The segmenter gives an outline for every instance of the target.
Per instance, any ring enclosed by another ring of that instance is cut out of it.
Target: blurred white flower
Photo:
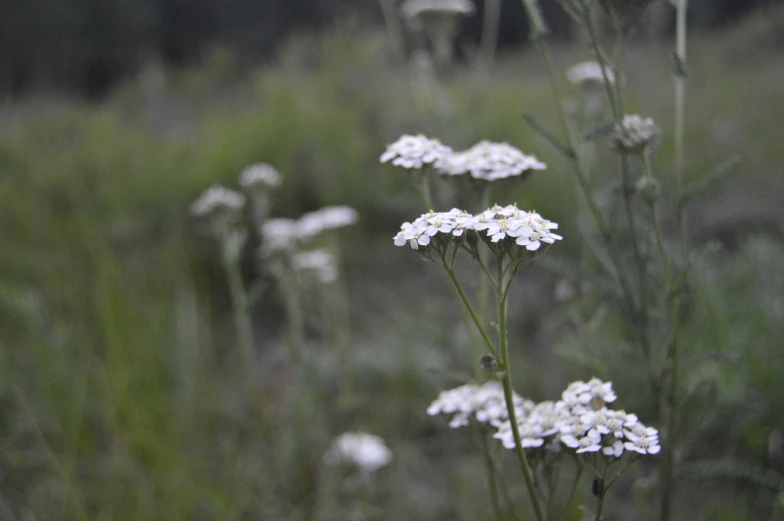
[[[329,206],[302,215],[297,222],[298,228],[298,234],[301,239],[309,239],[314,237],[325,231],[352,225],[358,222],[359,218],[358,212],[354,209],[348,206]]]
[[[638,114],[625,115],[621,123],[616,122],[614,129],[609,139],[610,146],[614,148],[630,151],[639,151],[656,142],[660,135],[660,130],[652,118],[644,118]]]
[[[246,167],[241,173],[239,177],[239,184],[244,188],[249,190],[275,188],[281,184],[283,179],[281,175],[275,168],[268,164],[264,163],[258,163]]]
[[[353,465],[366,472],[371,472],[385,466],[391,462],[393,456],[391,451],[380,437],[360,432],[347,432],[338,437],[333,443],[330,449],[325,456],[325,462],[330,465],[344,464]]]
[[[299,271],[312,271],[318,281],[324,284],[334,282],[338,277],[338,270],[333,256],[325,250],[320,249],[302,252],[294,254],[291,259],[291,265],[294,270]]]
[[[433,164],[441,161],[452,152],[451,148],[442,144],[436,139],[430,139],[421,134],[415,136],[411,135],[403,135],[394,143],[387,146],[387,150],[380,156],[380,162],[385,163],[391,160],[393,165],[402,167],[408,169],[420,169],[427,164]]]
[[[262,238],[262,246],[261,251],[263,257],[278,252],[286,252],[294,250],[299,236],[299,227],[296,220],[285,218],[276,218],[265,221],[261,226],[260,231]]]
[[[482,385],[469,384],[441,392],[436,400],[431,403],[427,410],[428,415],[447,414],[454,414],[449,425],[453,428],[467,426],[472,416],[480,423],[486,423],[497,427],[508,418],[508,413],[501,384],[495,381],[490,381]],[[533,402],[523,400],[520,396],[515,394],[514,401],[516,414],[523,415],[534,406]]]
[[[561,436],[561,442],[565,445],[571,448],[576,449],[576,453],[595,452],[602,450],[601,442],[602,438],[601,434],[593,428],[584,435],[579,437],[568,434]]]
[[[242,210],[245,203],[245,198],[242,194],[217,184],[215,184],[203,192],[191,205],[191,212],[194,216],[201,217],[205,217],[217,214],[238,215]]]
[[[591,86],[601,85],[605,81],[601,65],[595,61],[587,61],[575,65],[566,70],[566,75],[568,80],[572,83],[580,85]],[[615,82],[615,78],[613,72],[609,68],[605,67],[607,78],[611,84]]]
[[[473,14],[475,10],[475,4],[470,0],[407,0],[400,9],[406,18],[413,18],[429,14],[440,14],[468,16]]]
[[[547,168],[546,164],[540,161],[534,156],[525,154],[518,149],[506,143],[498,143],[487,141],[482,141],[467,150],[448,155],[436,164],[440,174],[454,176],[469,173],[473,178],[488,181],[492,181],[520,175],[531,170],[543,170]]]
[[[613,442],[612,446],[605,446],[602,450],[605,455],[609,456],[613,456],[617,458],[623,454],[624,448],[624,443],[619,440]]]

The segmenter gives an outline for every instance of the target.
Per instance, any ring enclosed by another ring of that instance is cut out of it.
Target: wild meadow
[[[404,58],[392,23],[386,31],[349,20],[318,36],[301,34],[289,40],[275,61],[248,73],[229,49],[216,47],[198,68],[171,68],[152,61],[100,103],[42,94],[1,102],[0,116],[0,520],[429,520],[502,521],[653,520],[784,520],[784,159],[778,126],[784,118],[781,6],[754,13],[734,25],[705,33],[674,27],[659,39],[636,29],[645,2],[563,0],[581,29],[572,46],[550,42],[534,2],[526,0],[534,41],[523,50],[496,52],[486,47],[452,55],[450,27],[423,18]]]

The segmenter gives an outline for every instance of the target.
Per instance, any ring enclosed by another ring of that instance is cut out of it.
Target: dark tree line
[[[123,78],[134,72],[147,58],[156,57],[175,65],[197,62],[209,46],[219,43],[233,47],[246,64],[257,63],[272,54],[279,43],[293,30],[320,30],[348,12],[357,13],[370,23],[383,23],[377,0],[0,0],[0,94],[18,95],[37,88],[99,96]],[[778,0],[691,0],[694,21],[704,25],[722,24],[756,6]],[[504,0],[501,36],[501,45],[518,45],[526,40],[526,25],[519,0]],[[569,37],[568,21],[553,0],[543,0],[543,5],[557,37]],[[477,39],[481,24],[481,0],[479,14],[466,22],[464,38]]]

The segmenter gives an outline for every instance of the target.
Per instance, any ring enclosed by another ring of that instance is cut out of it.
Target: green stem
[[[501,10],[501,0],[485,0],[483,27],[481,36],[478,69],[479,73],[484,73],[490,69],[494,62],[497,45]]]
[[[671,370],[667,400],[668,414],[666,424],[666,430],[667,434],[662,475],[662,487],[661,520],[666,521],[670,520],[671,501],[674,477],[674,434],[676,418],[676,395],[678,387],[679,369],[679,362],[680,310],[678,289],[674,274],[665,247],[655,203],[651,202],[650,207],[657,245],[668,284],[669,294],[671,305],[671,316],[673,332],[672,345],[668,353],[667,360]],[[648,154],[643,154],[644,173],[647,178],[651,178],[651,169]]]
[[[583,470],[583,465],[578,462],[577,465],[577,470],[575,478],[566,501],[564,504],[561,517],[565,520],[569,510],[569,508],[574,498]]]
[[[544,517],[529,462],[523,448],[515,410],[510,360],[508,348],[507,331],[507,303],[504,293],[498,292],[499,344],[503,373],[502,381],[509,420],[515,443],[515,448],[535,515],[538,521],[543,521]],[[502,259],[498,258],[498,285],[503,287],[503,272]]]
[[[224,256],[224,266],[229,287],[235,325],[238,337],[238,342],[243,362],[247,369],[251,372],[254,365],[254,339],[252,321],[249,312],[249,302],[238,261]]]
[[[684,143],[685,123],[685,110],[686,80],[683,70],[678,70],[675,77],[675,96],[674,165],[676,181],[676,214],[678,220],[682,252],[685,256],[687,250],[686,243],[686,231],[682,200],[683,184]],[[676,4],[676,52],[680,67],[685,65],[686,61],[687,37],[687,0],[678,0]]]
[[[285,289],[285,301],[289,334],[289,347],[292,360],[295,364],[299,363],[301,359],[304,342],[304,318],[302,310],[298,284],[294,278],[297,274],[291,273],[287,275],[288,280]]]
[[[602,519],[604,503],[605,495],[607,490],[605,486],[607,474],[608,466],[609,465],[605,465],[602,475],[602,488],[599,494],[597,508],[595,516],[595,521],[601,521]]]
[[[622,114],[615,96],[612,84],[610,81],[605,60],[599,45],[598,37],[589,8],[584,1],[582,3],[586,25],[590,39],[597,61],[601,67],[606,91],[610,104],[614,119],[619,122],[622,117]],[[619,81],[618,76],[615,81]]]
[[[498,359],[498,354],[487,332],[464,291],[453,269],[445,264],[443,265],[450,279],[457,291],[460,298],[468,311],[482,338],[490,352]]]
[[[482,442],[482,447],[485,459],[486,467],[488,478],[488,484],[489,492],[494,513],[497,521],[503,521],[504,519],[503,513],[499,505],[498,488],[496,478],[496,473],[495,466],[492,459],[487,442],[486,436],[480,435]]]

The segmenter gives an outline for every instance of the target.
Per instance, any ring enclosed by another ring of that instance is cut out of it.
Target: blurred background
[[[410,33],[393,0],[2,0],[0,9],[0,520],[251,519],[492,520],[481,461],[471,437],[424,413],[439,391],[473,380],[476,364],[457,303],[443,274],[391,240],[401,224],[424,211],[405,173],[377,161],[386,146],[404,133],[423,132],[459,149],[484,139],[510,142],[550,165],[515,190],[493,193],[493,202],[533,208],[560,224],[564,241],[546,254],[554,260],[524,271],[513,292],[510,313],[518,392],[536,400],[555,398],[570,380],[600,377],[614,382],[623,407],[652,422],[650,402],[613,316],[589,316],[557,295],[557,260],[579,257],[578,200],[566,160],[520,116],[530,113],[549,128],[558,128],[548,78],[528,39],[527,22],[520,1],[502,0],[497,53],[482,43],[484,3],[459,23],[448,63],[434,61],[428,44]],[[730,156],[741,159],[733,173],[696,196],[688,210],[688,232],[695,249],[710,244],[714,253],[694,274],[693,315],[683,334],[686,405],[682,436],[690,441],[676,495],[676,519],[759,520],[784,519],[784,165],[779,126],[784,119],[784,5],[774,0],[718,0],[690,4],[686,180],[696,184]],[[250,377],[237,356],[229,296],[217,246],[193,223],[188,206],[211,183],[235,187],[243,167],[263,160],[284,175],[271,215],[291,218],[326,205],[349,205],[359,211],[359,224],[341,231],[341,290],[348,298],[348,318],[337,332],[323,324],[324,287],[305,295],[305,351],[312,374],[304,384],[287,357],[285,297],[259,266],[253,240],[244,255],[245,280],[267,279],[265,295],[252,309],[257,361]],[[656,163],[665,193],[672,180],[672,59],[674,10],[665,0],[656,2],[628,48],[626,61],[631,109],[655,118],[664,131]],[[322,458],[334,437],[350,429],[383,436],[395,460],[364,482],[338,486],[327,477]],[[544,0],[544,15],[551,28],[557,71],[592,57],[588,46],[556,2]],[[647,519],[655,461],[641,466],[609,507],[607,519]],[[511,488],[522,498],[522,485],[510,465]],[[574,104],[580,93],[563,79],[564,89]],[[579,501],[592,504],[588,487]]]

